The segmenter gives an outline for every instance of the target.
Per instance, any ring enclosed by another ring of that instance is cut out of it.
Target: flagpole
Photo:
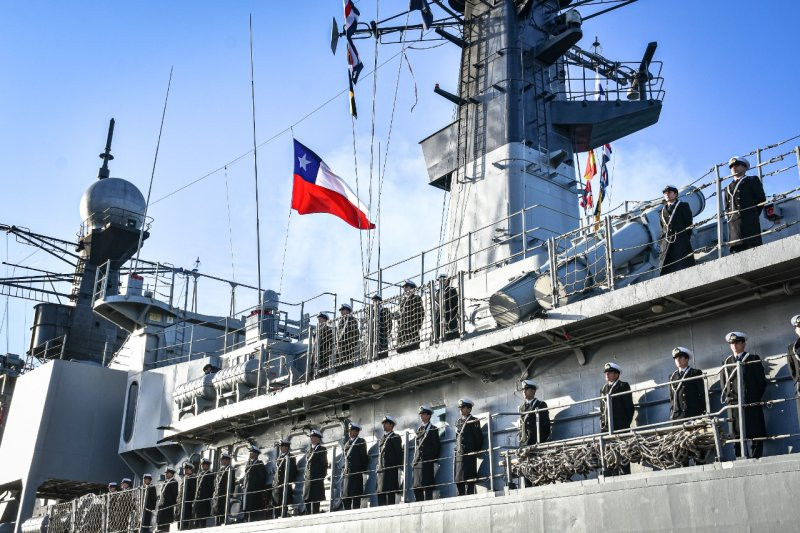
[[[257,279],[258,301],[258,309],[261,313],[263,302],[263,296],[261,284],[261,273],[260,234],[259,199],[258,178],[257,153],[256,130],[256,116],[255,103],[254,80],[253,42],[252,19],[252,14],[250,14],[249,21],[250,53],[251,93],[252,119],[253,141],[254,167],[255,196],[256,212],[256,234],[257,256]],[[258,319],[258,331],[259,339],[261,338],[262,320],[259,314]]]

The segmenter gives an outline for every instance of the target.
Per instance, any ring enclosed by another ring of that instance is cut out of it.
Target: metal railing
[[[415,490],[433,490],[434,497],[455,496],[458,483],[474,484],[492,492],[518,488],[517,478],[525,477],[528,486],[629,473],[632,462],[658,470],[724,460],[726,446],[800,437],[798,432],[758,435],[745,426],[750,408],[760,410],[797,399],[796,394],[769,399],[729,393],[733,385],[740,392],[745,369],[784,360],[784,355],[758,360],[734,361],[698,375],[522,412],[489,411],[478,416],[482,437],[480,449],[462,454],[457,445],[459,435],[448,435],[447,424],[437,429],[442,450],[436,458],[421,460],[415,453],[414,429],[397,430],[402,442],[402,462],[387,467],[396,469],[397,481],[382,492],[376,484],[380,451],[377,439],[366,439],[367,467],[361,472],[347,471],[342,442],[325,443],[328,467],[322,476],[304,479],[303,448],[289,452],[298,460],[297,477],[272,487],[265,477],[261,486],[243,482],[247,474],[242,464],[238,481],[232,475],[220,476],[213,472],[214,488],[198,482],[198,476],[184,477],[174,506],[178,512],[165,515],[184,529],[308,513],[310,503],[319,504],[320,513],[342,508],[344,498],[367,500],[370,506],[386,504],[385,494],[396,494],[395,503],[415,501]],[[75,500],[52,505],[49,510],[51,531],[84,531],[109,532],[152,530],[161,516],[160,507],[147,508],[145,487],[109,494],[83,496]],[[666,389],[676,390],[692,381],[702,382],[703,394],[701,412],[692,416],[651,421],[653,406],[671,399],[652,400],[652,395]],[[635,408],[633,426],[614,429],[614,408],[604,410],[606,419],[601,422],[596,407],[629,395]],[[513,442],[520,427],[502,421],[527,415],[536,417],[536,444],[521,447]],[[455,479],[455,462],[471,456],[476,457],[474,477]],[[426,462],[437,465],[432,483],[414,484],[415,476]],[[322,498],[304,501],[298,496],[303,483],[313,483],[322,488]],[[550,441],[541,438],[539,421],[548,412],[555,432],[562,435]],[[363,490],[344,494],[342,482],[345,475],[361,475]],[[736,446],[734,460],[749,457],[748,446]],[[580,428],[576,434],[564,434],[563,427]],[[157,494],[162,494],[163,483],[155,485]],[[764,378],[767,386],[780,380]],[[715,409],[712,399],[717,397],[721,406]],[[725,429],[736,420],[735,431]],[[597,424],[607,426],[598,432]]]

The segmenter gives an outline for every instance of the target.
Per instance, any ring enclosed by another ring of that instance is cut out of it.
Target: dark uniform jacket
[[[691,242],[693,217],[689,205],[685,202],[678,200],[671,205],[667,204],[661,209],[660,220],[662,235],[660,242],[659,265],[661,275],[677,271],[695,264]]]
[[[206,471],[201,471],[197,477],[197,484],[193,506],[193,516],[197,519],[203,519],[211,516],[212,500],[213,498],[215,473],[210,470]]]
[[[419,334],[424,318],[424,309],[421,296],[411,293],[404,296],[400,304],[400,315],[398,333],[398,345],[401,347],[416,343],[420,341]]]
[[[403,457],[402,438],[397,434],[393,432],[388,434],[384,434],[379,444],[379,456],[378,465],[376,471],[378,493],[390,492],[399,490],[399,474],[403,464]]]
[[[175,520],[176,505],[178,500],[179,486],[178,480],[173,477],[162,484],[160,488],[157,516],[157,522],[159,525],[164,524],[169,524]]]
[[[795,383],[796,392],[800,393],[800,338],[788,346],[787,351],[787,362],[790,374]]]
[[[354,362],[359,354],[359,345],[358,340],[359,336],[358,323],[357,319],[351,313],[340,317],[338,322],[337,339],[337,365]]]
[[[764,368],[758,355],[745,352],[741,357],[742,382],[744,390],[742,396],[742,403],[747,404],[761,401],[766,388],[766,378]],[[744,407],[745,437],[749,438],[762,437],[766,436],[766,428],[763,410],[761,406]],[[723,399],[730,405],[737,405],[739,396],[737,370],[735,366],[723,368],[721,378]],[[735,364],[736,358],[733,354],[725,359],[724,364],[729,365]],[[732,408],[729,414],[734,420],[738,420],[738,408]]]
[[[144,497],[142,519],[142,527],[147,528],[151,527],[152,518],[155,512],[158,500],[158,495],[156,486],[152,484],[147,486],[142,486],[142,490],[144,491]]]
[[[192,513],[195,493],[197,488],[197,477],[194,473],[190,475],[184,476],[182,481],[181,492],[178,500],[182,502],[182,516],[178,517],[184,522],[191,520],[194,517]]]
[[[324,483],[328,468],[327,449],[321,443],[316,446],[310,446],[305,457],[306,461],[305,465],[304,474],[303,499],[307,502],[325,501],[325,494]]]
[[[477,466],[478,452],[482,451],[483,443],[483,436],[480,425],[480,420],[471,415],[467,419],[459,418],[456,424],[455,450],[454,465],[454,482],[461,482],[473,480],[477,477]]]
[[[230,464],[226,466],[220,466],[219,470],[216,473],[214,481],[214,488],[212,514],[215,516],[223,516],[225,513],[227,496],[230,484],[232,468]]]
[[[363,481],[363,476],[368,467],[368,455],[366,441],[359,436],[354,439],[348,439],[343,446],[344,462],[344,468],[342,474],[342,493],[344,497],[350,497],[363,495],[364,486]]]
[[[737,180],[735,180],[724,189],[725,207],[728,218],[728,238],[731,243],[731,250],[750,248],[762,244],[762,239],[760,235],[761,230],[759,216],[763,207],[754,207],[761,203],[765,202],[766,198],[761,181],[756,176],[745,176]],[[740,239],[744,240],[736,242]]]
[[[630,428],[634,414],[634,407],[631,393],[618,396],[611,397],[611,412],[613,428],[614,431]],[[612,385],[607,383],[602,387],[601,392],[602,396],[630,391],[630,385],[626,382],[619,380]],[[602,432],[609,432],[606,399],[604,398],[601,402],[600,408],[601,426]]]
[[[290,452],[279,455],[276,461],[276,469],[272,492],[273,501],[279,506],[283,503],[284,484],[289,483],[286,489],[287,499],[287,504],[291,503],[293,498],[293,483],[296,479],[297,473],[296,459]],[[287,467],[288,469],[288,478],[287,475]]]
[[[432,488],[435,484],[435,466],[440,455],[441,445],[438,428],[432,424],[429,423],[418,428],[416,433],[414,454],[412,463],[413,467],[413,488]]]
[[[248,460],[246,465],[242,487],[243,494],[242,499],[242,511],[249,512],[264,510],[266,506],[266,486],[267,472],[266,467],[260,459]]]
[[[379,357],[380,355],[386,355],[380,352],[388,352],[389,338],[391,331],[392,324],[391,319],[391,314],[389,310],[381,305],[375,313],[375,306],[372,307],[373,313],[373,339],[376,344]]]
[[[327,324],[318,326],[317,331],[317,343],[319,352],[317,364],[319,370],[326,370],[330,368],[331,362],[331,358],[333,354],[334,344],[334,337],[332,328]]]
[[[519,447],[537,444],[536,417],[536,413],[528,412],[538,409],[547,409],[547,403],[536,398],[529,402],[525,402],[518,407],[521,414],[519,433]],[[545,410],[539,413],[539,433],[541,442],[546,442],[549,438],[551,430],[551,424],[549,411]]]
[[[679,370],[674,371],[668,380],[676,383],[669,384],[669,392],[671,407],[671,419],[679,419],[692,417],[701,415],[706,412],[705,402],[704,379],[686,379],[703,375],[701,370],[689,367],[684,373]]]
[[[437,305],[440,306],[441,314],[437,314],[437,329],[442,328],[440,335],[445,336],[449,333],[457,332],[459,328],[458,320],[459,306],[459,302],[458,293],[454,287],[446,286],[437,293]]]

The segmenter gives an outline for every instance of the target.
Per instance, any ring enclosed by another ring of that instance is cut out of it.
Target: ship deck
[[[349,369],[275,392],[221,407],[175,423],[172,428],[175,433],[162,440],[172,442],[184,440],[209,441],[242,425],[280,420],[299,412],[357,401],[461,374],[490,381],[505,368],[516,365],[521,371],[532,368],[537,359],[558,354],[576,356],[580,365],[585,363],[584,347],[590,344],[656,328],[683,322],[744,303],[789,295],[800,288],[800,236],[794,235],[736,254],[709,261],[694,267],[561,306],[546,315],[508,327],[480,333]]]

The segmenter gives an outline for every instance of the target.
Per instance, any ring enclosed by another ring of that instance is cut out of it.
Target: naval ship
[[[578,47],[585,25],[578,8],[587,2],[564,0],[415,1],[424,23],[399,26],[360,23],[346,31],[334,21],[332,39],[380,39],[412,29],[432,33],[462,49],[458,90],[435,89],[454,106],[454,120],[420,142],[430,185],[450,193],[445,243],[365,275],[363,299],[345,299],[335,289],[299,302],[283,302],[279,293],[137,257],[142,244],[162,237],[152,230],[143,193],[129,181],[111,176],[112,119],[99,173],[82,196],[78,240],[50,237],[13,224],[0,227],[20,240],[70,259],[75,271],[55,281],[70,285],[67,302],[57,303],[44,275],[2,279],[3,293],[38,300],[28,353],[0,358],[0,531],[153,531],[154,525],[141,479],[150,473],[159,491],[167,470],[207,462],[215,472],[226,454],[235,468],[223,506],[201,525],[233,531],[354,528],[360,531],[486,531],[795,530],[794,495],[800,476],[796,391],[787,367],[786,346],[796,340],[789,319],[799,312],[795,293],[800,285],[799,188],[777,187],[780,178],[799,173],[800,147],[774,138],[738,157],[768,193],[758,206],[762,245],[732,254],[724,194],[732,178],[727,154],[717,154],[707,174],[675,188],[694,216],[691,238],[693,265],[661,276],[661,198],[584,218],[576,205],[584,184],[576,155],[597,149],[658,122],[666,89],[653,42],[638,61],[621,61]],[[726,401],[722,376],[742,365],[725,365],[728,331],[746,330],[748,351],[761,355],[767,390],[756,404]],[[275,461],[283,442],[297,459],[298,477],[283,485],[288,508],[275,514],[265,494],[263,514],[247,514],[246,464],[254,446],[267,466],[267,486],[276,483]],[[686,346],[705,386],[705,413],[677,425],[669,417],[673,347]],[[482,431],[474,494],[458,496],[453,477],[459,400],[469,399]],[[420,404],[430,411],[441,442],[431,501],[415,501],[412,476]],[[378,506],[376,475],[386,415],[392,417],[403,444],[398,504]],[[354,422],[369,447],[361,509],[342,510],[343,445]],[[630,428],[601,430],[605,364],[616,364],[631,387],[634,416]],[[530,447],[518,445],[522,380],[534,381],[547,406],[526,415],[552,420],[550,438]],[[328,455],[320,513],[309,514],[302,490],[305,462],[311,433],[320,433]],[[762,407],[767,426],[763,458],[749,458],[746,427],[730,427],[733,410]],[[229,317],[204,314],[197,309],[198,281],[232,286]],[[178,515],[165,529],[192,528],[191,496],[182,490]],[[321,343],[317,315],[321,310],[332,318],[334,345]],[[258,305],[242,311],[235,306],[235,290],[257,292]],[[108,482],[130,477],[132,490],[107,493]],[[334,318],[344,306],[356,321]]]

